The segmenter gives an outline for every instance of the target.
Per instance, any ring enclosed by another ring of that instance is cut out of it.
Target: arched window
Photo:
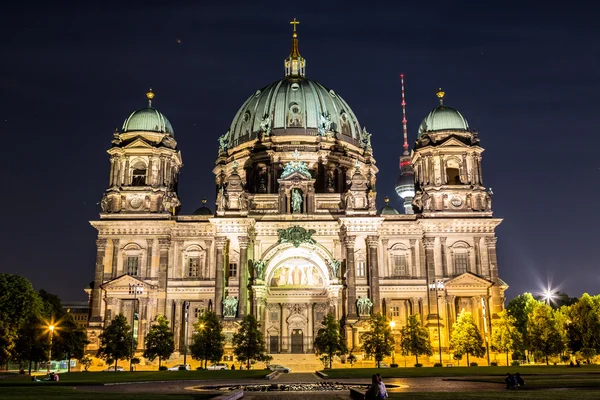
[[[134,165],[132,173],[132,186],[145,186],[146,184],[146,166],[143,162],[139,162]]]
[[[453,265],[453,275],[458,275],[463,274],[471,271],[470,264],[470,254],[471,246],[467,243],[463,241],[458,241],[451,246],[451,254]]]
[[[448,185],[461,185],[460,172],[460,166],[459,162],[456,158],[452,158],[447,161],[446,166],[446,176]]]
[[[407,278],[411,276],[409,265],[409,248],[403,244],[399,243],[395,243],[390,249],[389,254],[389,260],[390,264],[389,271],[390,277],[397,278]]]

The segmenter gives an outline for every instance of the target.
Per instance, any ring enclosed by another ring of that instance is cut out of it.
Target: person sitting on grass
[[[518,386],[524,386],[525,384],[524,380],[521,376],[520,373],[517,372],[515,375],[515,378],[517,382]]]
[[[515,378],[512,374],[508,373],[507,373],[504,381],[505,381],[507,390],[508,389],[511,389],[516,388],[516,382]]]
[[[380,383],[376,374],[372,374],[372,382],[367,391],[365,394],[365,400],[378,400],[381,398],[380,393],[381,395],[380,388]]]

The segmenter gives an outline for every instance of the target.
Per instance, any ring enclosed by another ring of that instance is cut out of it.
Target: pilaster
[[[358,317],[356,309],[356,293],[355,270],[354,248],[355,246],[356,236],[344,236],[344,242],[346,253],[346,271],[348,311],[347,317],[351,319],[357,319]]]
[[[225,280],[224,273],[225,275],[224,266],[224,249],[227,244],[227,238],[222,236],[215,238],[216,258],[216,265],[215,288],[215,312],[220,318],[222,315],[223,302],[224,278]]]
[[[92,293],[92,309],[90,322],[96,323],[100,323],[102,319],[101,314],[101,307],[102,291],[101,286],[104,279],[104,260],[107,243],[107,239],[98,239],[96,242],[97,250],[94,281],[94,287]]]
[[[247,313],[248,291],[248,252],[249,238],[246,236],[239,236],[238,241],[240,249],[239,292],[239,305],[238,316],[241,318],[245,317]]]
[[[378,251],[379,236],[367,236],[367,244],[369,252],[369,284],[371,299],[373,303],[373,313],[378,313],[381,309],[380,299],[379,280]]]

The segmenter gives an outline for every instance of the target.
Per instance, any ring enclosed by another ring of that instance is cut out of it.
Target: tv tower
[[[397,193],[404,201],[404,214],[413,214],[412,201],[415,194],[414,181],[414,174],[411,162],[411,158],[408,149],[407,128],[406,107],[404,81],[404,74],[401,74],[402,102],[402,113],[403,117],[402,121],[403,125],[403,152],[400,158],[400,175],[397,180],[395,189]]]

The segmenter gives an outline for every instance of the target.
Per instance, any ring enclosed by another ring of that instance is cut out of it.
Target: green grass
[[[11,386],[72,386],[95,385],[109,383],[153,381],[194,380],[210,380],[237,379],[262,379],[271,371],[261,370],[255,370],[245,371],[241,370],[229,371],[211,371],[203,370],[201,371],[153,371],[131,372],[76,372],[59,374],[60,382],[32,382],[30,377],[22,375],[16,375],[13,377],[0,380],[0,387]]]
[[[522,374],[526,381],[526,385],[524,389],[529,390],[529,389],[568,388],[600,388],[600,380],[597,375],[593,374],[567,375],[526,375]],[[503,377],[489,377],[486,379],[479,379],[475,377],[468,377],[463,379],[457,378],[456,381],[483,382],[497,382],[501,384],[503,383]]]
[[[85,398],[87,400],[138,400],[142,399],[155,400],[202,400],[214,398],[217,394],[195,392],[188,394],[149,394],[145,393],[141,394],[137,393],[107,393],[87,392],[71,387],[66,387],[20,387],[2,388],[0,397],[4,400],[41,400],[77,400]]]
[[[544,374],[548,375],[567,374],[600,374],[600,366],[591,365],[578,368],[573,368],[566,366],[531,366],[509,367],[504,366],[498,367],[447,367],[437,368],[433,367],[411,368],[350,368],[323,370],[322,372],[328,375],[331,379],[348,378],[369,378],[375,373],[380,373],[383,378],[434,377],[452,377],[475,376],[492,376],[496,375],[503,376],[508,372],[513,373],[519,372],[525,376],[533,374]]]
[[[499,400],[510,399],[545,400],[549,399],[574,400],[595,400],[599,398],[600,393],[597,391],[574,390],[570,391],[524,391],[512,390],[501,392],[482,392],[478,393],[468,392],[449,392],[401,393],[389,393],[389,399],[405,399],[409,398],[412,400],[451,400],[474,399]]]

